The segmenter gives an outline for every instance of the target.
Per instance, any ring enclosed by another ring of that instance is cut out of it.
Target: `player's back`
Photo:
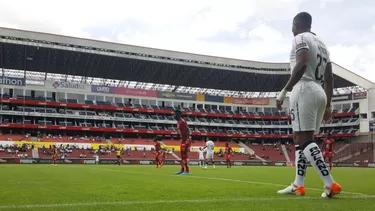
[[[303,50],[308,50],[308,59],[307,66],[305,72],[300,81],[301,82],[315,82],[320,85],[323,82],[325,70],[327,65],[330,61],[330,56],[326,46],[320,38],[314,34],[310,32],[305,32],[295,36],[291,53],[290,63],[292,71],[296,63],[296,55],[298,51]]]
[[[207,151],[208,150],[213,150],[214,149],[214,145],[213,141],[210,141],[210,140],[206,142]]]

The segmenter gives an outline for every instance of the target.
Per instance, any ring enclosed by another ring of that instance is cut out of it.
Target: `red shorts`
[[[332,152],[326,151],[324,152],[323,153],[323,157],[326,158],[332,158]]]
[[[52,157],[52,161],[53,159],[55,162],[56,158],[56,155],[53,155]]]
[[[228,155],[227,153],[226,158],[228,161],[231,157],[231,155],[229,154]]]

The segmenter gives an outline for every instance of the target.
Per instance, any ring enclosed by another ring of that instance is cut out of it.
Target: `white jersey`
[[[204,159],[204,154],[205,150],[203,150],[197,149],[198,155],[199,155],[199,159],[202,160]]]
[[[211,141],[207,141],[206,144],[206,148],[208,152],[210,152],[214,151],[214,147],[215,147],[213,142]]]
[[[321,84],[324,78],[324,74],[327,64],[331,62],[330,57],[329,51],[327,49],[326,45],[314,34],[310,32],[305,32],[298,35],[294,37],[290,57],[290,64],[292,71],[296,64],[296,55],[298,51],[303,50],[308,50],[309,52],[307,67],[305,72],[300,81],[314,81]]]

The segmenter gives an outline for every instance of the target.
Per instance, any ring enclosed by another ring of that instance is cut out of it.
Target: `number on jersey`
[[[323,82],[323,74],[325,70],[324,68],[323,70],[323,67],[326,68],[325,67],[327,63],[327,59],[323,57],[319,54],[317,54],[317,58],[318,62],[315,72],[315,76],[316,80]],[[324,61],[324,65],[322,66],[322,65]]]

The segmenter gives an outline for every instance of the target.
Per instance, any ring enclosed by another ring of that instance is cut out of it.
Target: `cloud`
[[[365,46],[352,45],[354,46],[335,45],[330,47],[330,50],[332,57],[331,59],[342,66],[350,70],[354,70],[358,74],[364,77],[364,78],[372,80],[374,83],[375,79],[373,69],[375,66],[375,42]]]
[[[46,0],[38,0],[37,3],[26,0],[13,0],[11,1],[1,1],[0,26],[6,27],[39,31],[101,40],[187,52],[251,60],[260,60],[276,62],[287,62],[290,50],[292,37],[290,30],[291,18],[306,7],[314,13],[319,13],[321,7],[329,8],[345,4],[346,0],[321,0],[318,5],[312,0],[273,0],[273,2],[256,0],[237,0],[233,2],[225,0],[196,0],[186,1],[164,0],[155,1],[151,0],[139,0],[135,1],[113,0],[102,1],[96,0],[83,0],[77,1],[69,0],[52,3]],[[375,75],[370,73],[375,61],[375,43],[372,38],[375,34],[375,24],[371,23],[369,30],[374,34],[367,34],[367,37],[356,37],[363,32],[352,33],[350,28],[340,29],[337,36],[342,40],[348,39],[362,41],[348,45],[335,43],[328,45],[331,51],[332,59],[337,63],[375,81]],[[315,4],[317,8],[305,5]],[[330,31],[328,27],[322,31]],[[338,15],[332,14],[336,17],[341,17]]]

